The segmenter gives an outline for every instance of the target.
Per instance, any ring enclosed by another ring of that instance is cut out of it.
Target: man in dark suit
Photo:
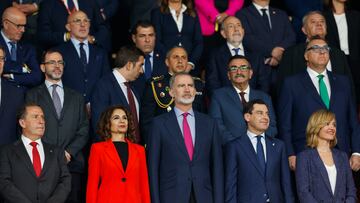
[[[302,72],[286,78],[282,86],[278,100],[278,107],[279,137],[285,142],[291,170],[295,170],[296,155],[305,149],[306,143],[305,129],[310,115],[317,110],[326,108],[335,113],[337,124],[337,147],[341,150],[353,155],[350,159],[351,168],[355,171],[359,170],[360,166],[360,134],[359,124],[356,115],[356,110],[351,90],[350,80],[345,76],[336,74],[331,72],[326,69],[329,59],[329,51],[330,49],[325,40],[319,37],[309,38],[304,56],[307,63],[307,68]]]
[[[270,0],[253,0],[251,5],[237,12],[236,16],[240,19],[246,32],[246,36],[244,38],[244,46],[251,52],[261,53],[265,58],[265,63],[273,66],[277,66],[282,57],[283,51],[288,47],[295,43],[296,37],[288,18],[287,14],[283,11],[269,6]]]
[[[306,69],[307,64],[303,56],[304,56],[306,45],[305,43],[301,43],[287,49],[284,53],[283,58],[279,67],[278,72],[278,81],[277,88],[281,88],[281,84],[285,77],[293,75],[302,72]],[[307,14],[304,17],[302,30],[307,37],[307,41],[311,38],[315,36],[319,36],[324,39],[327,33],[326,30],[326,22],[324,17],[321,12],[317,11],[312,11]],[[329,63],[327,64],[326,69],[336,74],[347,75],[351,81],[352,79],[351,73],[347,61],[346,57],[342,51],[334,47],[331,47]]]
[[[154,27],[150,21],[139,21],[135,26],[132,31],[132,40],[137,48],[144,52],[145,56],[145,59],[143,68],[144,74],[140,75],[138,79],[133,82],[134,87],[137,91],[142,98],[146,82],[153,77],[166,74],[167,70],[165,64],[165,54],[162,50],[157,47],[155,47],[156,35]]]
[[[68,171],[65,160],[64,151],[52,145],[45,142],[41,139],[44,135],[45,125],[44,115],[41,107],[34,104],[26,104],[21,110],[19,114],[19,123],[22,129],[22,135],[20,139],[14,143],[2,148],[0,155],[0,192],[6,203],[32,203],[37,202],[41,203],[50,202],[55,202],[60,203],[65,201],[70,191],[71,183],[71,177]]]
[[[264,59],[262,55],[255,53],[249,53],[248,49],[244,49],[243,43],[242,43],[245,32],[239,19],[232,16],[226,17],[221,26],[221,34],[224,39],[226,39],[226,44],[224,44],[218,49],[214,49],[212,55],[209,60],[206,72],[206,88],[211,96],[216,89],[226,86],[233,86],[228,78],[227,65],[231,56],[238,55],[246,56],[252,66],[253,76],[250,82],[251,87],[255,89],[259,89],[267,92],[269,89],[269,85],[270,79],[266,78],[269,74],[266,74],[266,72],[270,72],[271,68],[264,63]]]
[[[19,107],[23,104],[24,98],[24,94],[22,90],[10,84],[5,80],[0,77],[0,135],[0,146],[5,144],[9,144],[17,140],[18,138],[16,115]],[[0,75],[2,74],[5,61],[6,57],[5,56],[5,49],[0,45]]]
[[[247,133],[224,146],[225,180],[225,203],[232,203],[245,202],[250,203],[281,202],[290,203],[294,202],[291,187],[290,174],[287,162],[285,145],[282,141],[267,135],[265,132],[268,128],[270,122],[269,111],[265,102],[259,99],[250,101],[246,104],[243,111],[245,119],[247,123]]]
[[[165,62],[168,68],[168,73],[161,75],[157,77],[153,77],[145,86],[144,95],[142,99],[141,114],[141,127],[142,135],[145,136],[150,133],[151,129],[151,123],[153,118],[157,116],[165,113],[171,111],[174,106],[174,100],[170,94],[169,84],[171,76],[177,73],[184,72],[188,73],[190,70],[187,65],[188,61],[188,57],[187,53],[185,49],[181,47],[174,47],[167,53]],[[200,112],[205,112],[204,103],[204,82],[199,78],[193,76],[196,92],[195,100],[192,106],[196,110]]]
[[[236,55],[230,58],[227,72],[228,78],[232,85],[232,86],[225,87],[215,90],[210,103],[209,113],[217,122],[222,133],[222,144],[224,145],[228,142],[246,133],[246,129],[247,129],[245,121],[242,115],[245,104],[254,99],[261,99],[266,103],[269,108],[270,126],[267,131],[267,135],[273,137],[277,134],[276,121],[275,114],[270,96],[263,92],[254,89],[250,87],[249,82],[253,75],[253,71],[251,66],[247,59],[244,56]]]
[[[69,23],[68,18],[69,15],[76,11],[83,11],[88,17],[91,21],[91,26],[90,35],[88,35],[88,39],[90,43],[94,44],[95,43],[109,51],[110,51],[111,47],[111,42],[108,28],[100,14],[100,10],[97,6],[94,0],[47,0],[40,3],[40,8],[38,19],[37,33],[41,44],[45,49],[55,46],[59,45],[70,40],[70,36],[68,32],[65,28],[65,24]]]
[[[101,77],[110,71],[110,67],[107,55],[105,50],[97,46],[90,43],[88,39],[89,38],[90,20],[85,13],[81,11],[77,11],[72,13],[69,17],[65,28],[70,32],[71,38],[69,41],[55,48],[61,53],[61,54],[66,62],[66,67],[62,79],[65,85],[83,95],[88,109],[90,104],[90,98],[96,83]]]
[[[3,27],[1,31],[0,41],[0,45],[5,48],[6,55],[6,59],[2,76],[15,85],[25,90],[34,86],[38,85],[41,81],[41,74],[40,70],[39,65],[36,59],[36,53],[35,48],[30,45],[23,44],[18,41],[20,41],[25,30],[26,22],[26,18],[25,14],[18,9],[14,7],[8,7],[4,12],[2,16],[2,23]]]
[[[43,63],[40,68],[45,75],[45,83],[28,91],[26,95],[26,101],[36,103],[41,106],[44,112],[46,125],[46,129],[42,140],[48,143],[59,147],[64,150],[69,169],[72,176],[72,186],[70,195],[67,202],[84,202],[83,195],[85,190],[81,186],[82,178],[82,174],[85,170],[85,161],[82,151],[88,140],[88,128],[89,126],[86,114],[84,100],[81,94],[64,86],[61,79],[64,68],[64,61],[60,53],[56,51],[49,50],[44,54]]]
[[[221,140],[216,122],[208,116],[193,110],[192,106],[196,92],[193,78],[188,73],[179,73],[172,76],[170,83],[170,93],[175,101],[175,106],[172,111],[154,118],[147,148],[148,150],[148,162],[151,198],[153,203],[167,202],[180,203],[210,202],[217,203],[223,203],[223,176]]]
[[[91,112],[93,127],[96,127],[102,113],[108,106],[115,105],[121,105],[128,109],[131,112],[135,129],[137,143],[141,141],[138,124],[139,122],[140,101],[139,96],[135,90],[131,86],[130,82],[136,80],[143,71],[142,67],[144,63],[144,55],[142,51],[135,47],[122,47],[118,52],[115,60],[113,72],[103,76],[96,85],[94,92],[91,98]],[[95,141],[99,141],[100,137],[94,137]]]

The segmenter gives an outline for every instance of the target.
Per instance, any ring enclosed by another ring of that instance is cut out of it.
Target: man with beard
[[[222,133],[222,143],[223,145],[232,140],[246,133],[247,126],[243,116],[242,117],[244,105],[248,102],[255,99],[261,99],[266,103],[269,108],[270,126],[267,130],[267,135],[274,137],[277,133],[275,114],[270,96],[263,92],[250,87],[249,82],[253,75],[253,71],[249,62],[244,56],[236,55],[230,58],[227,72],[228,80],[231,82],[232,86],[228,86],[215,90],[210,103],[209,113],[217,122]]]
[[[41,69],[45,75],[45,82],[41,85],[32,89],[27,92],[26,97],[26,102],[33,102],[39,105],[43,110],[45,117],[46,129],[42,140],[50,144],[60,147],[64,152],[69,170],[72,178],[72,188],[67,202],[83,202],[83,195],[85,190],[82,186],[83,178],[82,176],[85,169],[85,160],[82,151],[88,140],[88,128],[89,124],[86,116],[84,99],[81,94],[63,85],[62,78],[65,63],[60,53],[49,49],[44,55]]]
[[[141,125],[142,135],[147,135],[151,131],[150,127],[152,119],[153,118],[164,113],[171,111],[174,106],[174,100],[169,93],[170,93],[169,82],[172,75],[183,72],[188,73],[190,70],[187,65],[188,63],[188,57],[187,53],[184,48],[180,47],[174,47],[167,53],[165,62],[168,68],[168,74],[166,74],[161,76],[155,77],[148,83],[146,85],[143,98],[142,97],[141,116]],[[204,112],[204,94],[203,96],[204,82],[199,78],[193,76],[196,92],[195,100],[193,104],[193,108],[198,111]]]
[[[151,131],[147,148],[148,150],[148,163],[152,203],[163,203],[167,202],[180,203],[210,202],[217,203],[224,202],[223,195],[223,170],[222,153],[220,135],[215,121],[206,115],[193,110],[192,106],[196,92],[193,78],[188,73],[178,73],[173,75],[170,81],[170,94],[174,100],[175,105],[172,111],[161,115],[153,119]]]
[[[213,51],[208,63],[206,73],[206,88],[210,96],[212,96],[214,91],[219,88],[226,86],[232,86],[231,82],[228,78],[228,72],[226,66],[228,63],[231,56],[239,55],[247,57],[252,65],[253,76],[250,81],[250,84],[253,88],[262,90],[266,92],[269,91],[270,80],[269,77],[272,68],[265,64],[263,58],[260,54],[254,53],[250,53],[248,49],[244,49],[243,43],[243,39],[245,32],[239,19],[233,16],[227,16],[221,25],[221,35],[227,41],[222,46],[217,49]]]

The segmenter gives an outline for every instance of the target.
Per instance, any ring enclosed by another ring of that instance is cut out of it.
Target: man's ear
[[[68,22],[65,26],[66,29],[69,33],[71,31],[70,24]]]
[[[250,120],[250,118],[251,114],[247,113],[245,113],[244,116],[245,121],[249,122]]]

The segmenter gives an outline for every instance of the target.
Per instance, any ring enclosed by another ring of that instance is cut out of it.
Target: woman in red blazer
[[[86,200],[87,203],[150,203],[150,195],[148,181],[148,177],[144,147],[133,143],[136,141],[134,135],[134,126],[131,121],[132,121],[130,113],[122,106],[112,106],[102,113],[98,126],[98,132],[104,141],[92,145],[90,154],[89,163],[88,178]]]

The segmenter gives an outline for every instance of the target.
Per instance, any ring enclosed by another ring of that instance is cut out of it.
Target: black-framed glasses
[[[23,29],[27,28],[26,27],[26,24],[17,24],[13,22],[8,19],[4,19],[14,25],[18,30]]]
[[[69,22],[76,24],[77,25],[85,24],[84,25],[90,24],[89,23],[91,22],[90,19],[75,19]]]
[[[61,60],[56,61],[54,60],[49,60],[51,61],[44,62],[42,63],[48,65],[52,65],[55,66],[53,65],[64,66],[65,65],[65,61]]]
[[[6,57],[4,56],[0,56],[0,62],[5,62],[6,61]]]
[[[242,65],[240,66],[230,66],[228,69],[228,71],[235,72],[239,70],[242,71],[246,71],[251,69],[251,67],[246,65]]]
[[[316,53],[328,53],[330,51],[330,47],[327,45],[322,46],[316,45],[314,45],[306,49],[306,51],[312,51]]]

